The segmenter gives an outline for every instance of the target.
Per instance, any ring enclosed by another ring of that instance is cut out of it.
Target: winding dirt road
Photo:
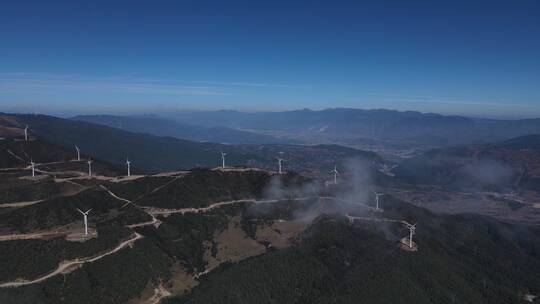
[[[348,214],[346,214],[346,216],[350,223],[354,222],[356,220],[370,221],[381,222],[386,222],[397,223],[405,225],[413,225],[403,220],[399,220],[384,218],[364,217],[356,216],[352,216]]]
[[[140,239],[144,237],[138,233],[134,233],[134,237],[122,242],[116,247],[109,251],[98,256],[72,260],[68,261],[64,261],[60,263],[56,270],[48,274],[33,280],[23,280],[11,282],[8,282],[0,284],[0,288],[20,287],[21,286],[34,284],[42,282],[50,278],[62,273],[70,268],[87,263],[91,263],[101,259],[118,251]]]
[[[126,203],[120,207],[122,208],[126,206],[126,205],[130,204],[146,213],[152,217],[152,220],[146,222],[128,225],[126,226],[129,228],[134,228],[148,226],[152,225],[156,228],[158,228],[161,223],[155,216],[155,215],[148,212],[143,208],[133,203],[132,201],[118,196],[106,187],[104,185],[100,185],[100,187],[106,191],[114,198],[123,202],[125,202]]]
[[[57,231],[52,231],[47,232],[38,233],[22,234],[18,234],[4,235],[0,236],[0,241],[5,241],[22,240],[39,239],[54,236],[63,235],[64,233]]]
[[[121,208],[128,204],[132,204],[134,205],[132,201],[124,198],[122,198],[118,196],[106,187],[104,185],[100,185],[100,188],[104,189],[107,192],[114,198],[121,201],[125,202],[127,204],[124,204]]]
[[[171,209],[151,207],[140,207],[145,209],[147,213],[154,215],[165,215],[179,213],[183,214],[188,213],[196,213],[207,212],[217,208],[223,207],[223,206],[250,202],[255,204],[276,203],[282,201],[286,201],[291,200],[298,201],[310,199],[310,197],[304,197],[300,198],[295,198],[264,200],[249,199],[245,199],[226,201],[215,203],[210,205],[206,207],[197,208],[189,207],[190,208]]]
[[[46,199],[42,199],[40,200],[30,201],[20,202],[6,203],[0,204],[0,208],[18,208],[32,205],[43,201]]]

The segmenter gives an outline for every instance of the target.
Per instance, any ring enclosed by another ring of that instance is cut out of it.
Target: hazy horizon
[[[88,110],[84,111],[69,110],[47,111],[38,111],[37,108],[33,110],[29,108],[8,108],[0,108],[0,113],[19,114],[40,114],[54,116],[64,118],[69,118],[77,116],[94,115],[129,116],[138,116],[153,115],[165,118],[175,113],[198,112],[210,112],[231,111],[243,113],[275,113],[307,110],[316,112],[328,110],[341,109],[368,111],[375,111],[380,110],[387,111],[410,112],[417,112],[425,114],[435,114],[445,116],[459,116],[471,118],[486,119],[509,120],[534,119],[540,119],[540,115],[482,115],[454,113],[441,113],[429,111],[391,109],[387,108],[363,108],[341,107],[330,107],[317,109],[307,108],[302,108],[279,110],[267,110],[253,111],[237,109],[194,109],[182,108],[160,109],[154,109],[134,111],[127,111],[123,110],[113,111],[109,111],[105,110],[99,111]]]

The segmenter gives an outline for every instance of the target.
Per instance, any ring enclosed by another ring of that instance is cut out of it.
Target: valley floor
[[[492,217],[504,222],[536,225],[540,225],[540,193],[532,191],[527,191],[519,193],[508,193],[504,194],[492,192],[464,192],[446,189],[436,186],[427,186],[417,185],[413,187],[387,188],[384,190],[392,195],[419,207],[426,208],[434,212],[450,214],[473,213]]]

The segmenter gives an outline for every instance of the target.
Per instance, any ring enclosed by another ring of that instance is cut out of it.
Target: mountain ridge
[[[281,140],[271,136],[245,131],[237,130],[225,127],[204,127],[180,123],[173,120],[163,118],[156,115],[134,115],[128,116],[106,115],[78,115],[69,119],[104,125],[132,132],[152,134],[158,136],[168,136],[177,138],[202,142],[210,142],[232,144],[262,144],[295,143],[292,141]]]
[[[331,108],[317,111],[307,109],[279,112],[204,111],[162,113],[167,117],[181,122],[206,126],[223,126],[238,129],[248,130],[282,138],[302,140],[311,143],[335,142],[340,141],[353,145],[353,139],[364,138],[383,140],[390,140],[396,142],[409,142],[417,144],[436,146],[444,146],[468,143],[497,141],[528,134],[540,133],[540,118],[511,120],[476,118],[454,115],[446,115],[413,111],[401,111],[381,109],[368,110],[345,108]]]

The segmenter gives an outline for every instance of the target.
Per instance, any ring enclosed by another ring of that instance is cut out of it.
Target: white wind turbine
[[[92,176],[92,168],[91,163],[92,165],[92,160],[89,158],[87,162],[88,164],[88,175],[91,176]]]
[[[129,158],[126,159],[127,171],[127,176],[130,177],[131,175],[130,169],[131,163],[129,160]]]
[[[225,157],[227,154],[228,153],[221,152],[222,166],[222,168],[225,168]]]
[[[34,179],[35,175],[35,162],[33,162],[32,158],[31,160],[30,164],[31,163],[32,176]]]
[[[337,175],[339,175],[339,171],[337,169],[337,165],[335,165],[333,170],[329,172],[334,174],[334,184],[337,184]]]
[[[77,161],[80,161],[80,149],[76,144],[75,147],[77,155]]]
[[[82,215],[83,213],[84,221],[85,231],[85,235],[88,235],[88,219],[87,221],[88,213],[93,209],[90,209],[85,212],[81,211],[83,210],[77,209]]]
[[[408,244],[409,248],[413,249],[413,235],[415,234],[416,224],[410,224],[406,222],[404,222],[404,224],[409,230],[409,240]]]
[[[25,141],[28,141],[28,131],[29,127],[30,126],[26,125],[24,131],[25,137]]]
[[[375,210],[378,211],[382,211],[382,209],[379,209],[379,198],[382,196],[384,196],[384,193],[380,193],[374,192],[375,196],[376,203],[376,207]]]
[[[278,170],[279,174],[282,174],[282,164],[283,158],[278,157],[277,159],[278,161]]]

